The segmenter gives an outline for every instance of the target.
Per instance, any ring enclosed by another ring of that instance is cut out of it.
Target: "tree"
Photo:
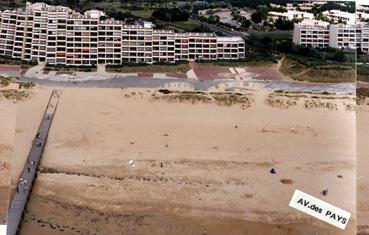
[[[242,26],[244,30],[246,30],[250,27],[251,23],[251,21],[247,19],[243,19],[241,22],[241,26]]]
[[[219,17],[216,15],[212,15],[207,18],[207,22],[211,24],[217,24],[219,21]]]
[[[288,20],[284,20],[280,18],[279,18],[275,21],[274,25],[277,29],[282,30],[293,30],[294,26],[294,22]]]
[[[76,7],[80,4],[79,0],[66,0],[67,7],[68,6],[72,8],[75,8]]]
[[[252,21],[257,24],[262,22],[262,14],[258,11],[253,13],[252,12],[251,19]]]
[[[270,0],[229,0],[229,3],[234,7],[246,7],[255,9],[262,5],[269,6],[270,4]]]
[[[290,40],[281,40],[281,42],[280,40],[276,46],[276,49],[279,51],[286,53],[291,53],[293,46],[293,42]]]
[[[334,60],[340,62],[345,62],[347,59],[345,53],[342,51],[338,51],[334,54],[333,59]]]
[[[152,17],[160,20],[169,22],[172,21],[185,21],[189,19],[190,13],[187,11],[182,10],[178,8],[166,9],[168,8],[161,8],[157,10],[156,10],[152,13]]]
[[[202,24],[198,26],[197,26],[190,31],[195,32],[197,32],[210,33],[214,31],[210,29],[207,25]]]
[[[260,44],[266,47],[270,47],[273,42],[272,38],[268,36],[264,36],[266,37],[262,37],[260,41]]]
[[[255,23],[260,23],[267,18],[269,9],[267,7],[263,6],[258,6],[257,9],[258,10],[251,15],[251,20]]]
[[[193,8],[192,7],[190,3],[188,2],[180,2],[182,3],[178,3],[178,8],[182,10],[189,11]]]
[[[193,3],[192,6],[192,10],[193,14],[196,14],[197,15],[199,10],[201,10],[209,8],[209,3],[208,3],[205,1],[197,1]]]

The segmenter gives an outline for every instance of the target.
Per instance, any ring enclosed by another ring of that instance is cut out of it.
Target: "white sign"
[[[289,204],[289,206],[321,220],[337,227],[344,230],[352,214],[348,212],[330,204],[310,195],[305,193],[298,190],[295,190],[294,194]]]
[[[0,225],[0,235],[6,235],[7,226],[5,225]]]

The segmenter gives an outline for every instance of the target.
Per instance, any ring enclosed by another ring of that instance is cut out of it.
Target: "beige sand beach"
[[[358,228],[358,234],[363,235],[369,235],[369,177],[368,168],[369,170],[369,149],[368,145],[369,133],[369,105],[363,105],[358,105],[357,114],[357,153],[357,174],[358,178],[357,183],[358,207],[357,205]],[[369,103],[368,99],[366,103]]]
[[[11,156],[12,154],[14,142],[16,119],[16,104],[12,98],[9,99],[5,97],[3,92],[7,92],[11,89],[16,89],[15,84],[10,84],[9,86],[0,88],[0,224],[5,224],[6,220],[8,205],[9,188],[10,180]]]
[[[22,226],[21,235],[60,235],[93,234],[103,235],[138,234],[335,234],[354,234],[356,225],[355,174],[355,114],[353,97],[299,94],[270,94],[264,91],[249,91],[240,102],[230,105],[212,95],[204,94],[191,98],[195,94],[177,93],[165,95],[157,91],[145,89],[138,90],[63,88],[63,94],[49,135],[40,170]],[[52,88],[35,87],[31,98],[19,104],[16,131],[16,142],[12,180],[16,183]],[[287,206],[296,188],[353,213],[352,218],[344,231],[322,222]],[[326,188],[330,190],[326,197],[319,193]],[[273,166],[277,169],[277,174],[268,173]]]

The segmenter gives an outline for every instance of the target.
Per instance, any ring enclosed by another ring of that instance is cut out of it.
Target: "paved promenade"
[[[37,133],[35,133],[35,138],[27,159],[27,161],[24,166],[22,173],[17,185],[16,192],[11,203],[8,214],[7,227],[7,235],[16,235],[20,227],[21,220],[29,198],[36,175],[37,171],[41,158],[47,139],[48,134],[54,115],[56,111],[61,92],[57,90],[53,90],[42,120]]]

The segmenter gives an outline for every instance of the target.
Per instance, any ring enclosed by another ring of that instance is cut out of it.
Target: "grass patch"
[[[327,110],[333,111],[338,109],[337,105],[331,102],[326,102],[314,99],[309,99],[311,100],[306,100],[304,103],[304,107],[307,109],[324,108],[329,109]]]
[[[358,65],[357,68],[357,80],[360,81],[369,82],[369,65]]]
[[[19,89],[23,89],[21,88],[28,89],[32,89],[35,85],[35,83],[31,82],[23,82],[25,83],[20,83],[19,85]]]
[[[8,87],[6,86],[10,85],[11,81],[10,78],[5,78],[7,77],[0,76],[0,87]]]
[[[20,101],[24,100],[30,96],[30,93],[25,91],[20,91],[13,89],[7,89],[5,90],[0,90],[0,95],[4,97],[9,100],[16,101]]]
[[[275,40],[288,40],[292,39],[293,35],[293,33],[289,31],[273,31],[271,32],[255,32],[251,33],[251,35],[255,35],[261,37],[268,37]]]
[[[72,71],[83,72],[93,72],[97,71],[97,67],[95,66],[75,66],[61,65],[59,64],[55,65],[47,64],[44,69],[46,71],[51,71],[68,72]]]
[[[215,66],[236,67],[242,67],[249,66],[253,67],[262,66],[267,66],[275,64],[277,62],[274,58],[270,57],[261,57],[255,56],[255,57],[233,60],[196,60],[197,63],[211,65]]]
[[[106,67],[106,71],[108,72],[125,73],[179,73],[185,73],[191,69],[190,64],[188,63],[180,63],[176,64],[172,63],[174,64],[130,64],[124,65],[126,64],[118,65],[107,65]]]
[[[211,103],[212,101],[211,97],[208,96],[205,92],[187,91],[177,91],[169,93],[167,92],[164,93],[162,89],[161,93],[165,95],[162,95],[158,96],[154,94],[152,95],[152,99],[156,100],[160,99],[165,100],[170,103],[180,103],[189,102],[193,104],[202,103]]]
[[[341,64],[334,64],[316,65],[310,66],[306,63],[302,63],[298,60],[296,60],[286,57],[282,63],[280,70],[282,73],[290,77],[295,80],[302,81],[314,82],[323,83],[336,83],[351,82],[355,82],[355,70],[353,66]]]
[[[36,61],[28,61],[22,60],[15,58],[10,57],[8,56],[4,56],[0,55],[0,64],[18,65],[21,65],[21,68],[28,68],[36,65],[39,63]]]
[[[250,106],[252,101],[250,97],[248,95],[239,93],[233,93],[215,92],[211,92],[210,94],[216,104],[223,106],[231,106],[235,104],[243,104],[245,108]]]
[[[135,10],[125,9],[123,8],[121,11],[124,13],[131,13],[133,15],[138,17],[147,19],[151,17],[152,13],[156,10],[154,9],[152,9],[148,8],[150,9]]]
[[[167,89],[159,89],[158,91],[161,93],[165,94],[169,94],[173,93],[173,92]]]
[[[269,96],[265,99],[265,103],[270,106],[279,108],[288,109],[293,106],[296,106],[297,104],[298,97],[290,97],[283,95],[280,94],[282,93],[272,93],[268,95]]]
[[[290,179],[281,179],[280,182],[284,184],[291,184],[294,182]]]
[[[171,103],[176,102],[178,103],[189,102],[193,104],[200,103],[214,103],[220,106],[230,106],[238,104],[242,104],[242,108],[246,108],[250,107],[253,101],[251,97],[247,94],[227,92],[209,92],[211,93],[196,91],[173,91],[165,89],[161,89],[157,91],[161,94],[153,94],[152,97],[153,100],[158,100],[160,99],[165,100]]]
[[[17,1],[14,3],[10,3],[0,2],[0,10],[12,10],[16,8],[21,8],[25,6],[23,2],[21,1]]]
[[[181,21],[171,22],[171,25],[178,28],[182,29],[186,31],[192,31],[197,27],[201,25],[202,24],[197,22],[190,20],[186,21]]]
[[[356,91],[356,98],[357,104],[361,105],[364,104],[365,104],[365,102],[369,97],[369,88],[357,88]],[[367,105],[369,104],[368,102]]]
[[[357,88],[356,91],[356,96],[359,97],[369,97],[369,88]]]

